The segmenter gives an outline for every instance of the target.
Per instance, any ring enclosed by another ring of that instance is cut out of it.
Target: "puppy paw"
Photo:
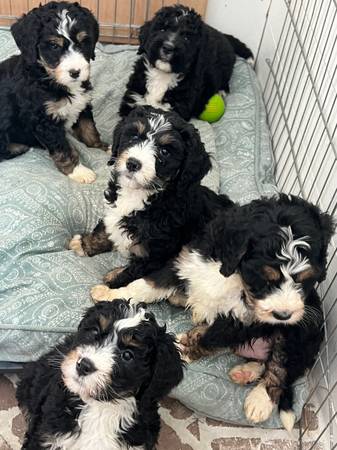
[[[274,404],[270,398],[268,394],[264,385],[261,384],[252,389],[246,397],[244,405],[244,409],[246,417],[250,422],[255,423],[260,423],[265,421],[271,416],[274,406]]]
[[[103,281],[108,287],[113,288],[113,284],[116,279],[120,273],[122,273],[124,269],[124,267],[118,267],[109,272],[103,277]]]
[[[90,291],[92,299],[95,303],[103,301],[112,301],[116,298],[117,298],[115,295],[115,291],[109,288],[108,286],[104,285],[96,285]]]
[[[177,345],[181,353],[181,356],[184,361],[188,363],[199,359],[204,356],[211,354],[212,352],[201,347],[199,344],[200,339],[207,330],[207,325],[195,327],[186,333],[181,334],[177,335]]]
[[[233,367],[228,374],[232,382],[237,383],[235,384],[245,385],[256,381],[260,378],[263,373],[265,368],[265,364],[258,362],[252,361],[247,363]]]
[[[89,184],[93,183],[96,179],[96,176],[94,172],[90,169],[86,167],[81,164],[79,164],[74,168],[73,172],[68,175],[68,177],[74,181],[75,181],[82,184]]]
[[[201,311],[193,310],[192,313],[192,323],[195,325],[199,325],[205,322],[205,314],[201,313],[199,312]]]
[[[86,254],[82,246],[82,236],[79,234],[75,235],[74,235],[70,242],[69,241],[68,248],[69,250],[73,250],[78,256],[86,256]]]
[[[280,410],[280,418],[281,422],[286,430],[287,432],[291,434],[293,429],[296,422],[296,417],[294,411],[290,410],[284,411],[286,410]]]

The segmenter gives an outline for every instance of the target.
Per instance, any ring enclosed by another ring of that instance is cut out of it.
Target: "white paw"
[[[111,301],[115,299],[114,290],[110,289],[108,286],[104,285],[97,285],[92,288],[90,292],[92,298],[94,302],[95,303],[103,301]]]
[[[291,410],[286,411],[284,410],[280,410],[280,419],[285,429],[291,434],[294,427],[296,421],[296,417],[294,412]]]
[[[80,163],[74,168],[73,172],[68,175],[69,178],[79,183],[85,184],[89,184],[93,183],[96,179],[96,176],[94,172],[90,169],[84,166]]]
[[[78,235],[74,235],[68,245],[69,250],[73,250],[78,256],[86,256],[82,246],[82,238],[80,234],[76,234]]]
[[[111,155],[112,155],[112,145],[110,144],[106,150],[106,154]]]
[[[250,57],[246,60],[249,65],[251,65],[251,66],[254,70],[255,63],[255,59],[251,57]]]
[[[251,383],[258,380],[264,372],[265,366],[264,364],[256,361],[252,361],[247,363],[235,366],[230,370],[228,374],[232,382],[237,384],[244,385]]]
[[[246,417],[250,422],[254,423],[258,423],[266,421],[271,415],[274,407],[274,404],[270,398],[263,384],[260,384],[250,391],[245,400],[244,409]]]

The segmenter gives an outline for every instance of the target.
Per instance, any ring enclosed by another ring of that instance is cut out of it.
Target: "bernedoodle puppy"
[[[124,286],[163,267],[167,261],[177,256],[183,246],[210,220],[221,210],[233,204],[226,196],[216,194],[200,184],[202,179],[210,169],[211,163],[198,132],[193,125],[186,122],[175,113],[159,111],[149,107],[135,109],[128,117],[120,121],[115,130],[113,140],[112,159],[112,177],[105,192],[106,202],[104,216],[92,233],[74,236],[68,247],[81,256],[92,256],[99,253],[116,250],[129,258],[129,264],[122,270],[117,268],[104,278],[109,286],[101,285],[94,288],[92,294],[94,299],[109,298],[109,289]]]
[[[58,2],[51,2],[32,10],[12,25],[11,32],[22,54],[13,56],[0,64],[0,161],[12,158],[25,152],[32,146],[42,147],[48,150],[55,164],[60,171],[79,183],[92,183],[95,179],[95,173],[80,163],[78,153],[69,143],[66,136],[66,131],[71,131],[80,140],[89,146],[107,150],[107,146],[102,143],[93,119],[91,103],[90,61],[96,57],[94,51],[98,36],[98,23],[88,9],[81,7],[78,3]]]
[[[236,55],[248,59],[253,57],[252,52],[241,42],[232,36],[221,33],[203,22],[201,16],[193,10],[181,5],[162,7],[155,15],[153,19],[147,22],[141,27],[139,38],[140,44],[138,52],[141,56],[136,62],[120,107],[120,116],[126,116],[136,105],[150,105],[157,108],[176,111],[186,120],[200,115],[211,96],[221,91],[229,92],[229,84],[236,59]]]
[[[319,298],[314,286],[326,277],[327,247],[335,228],[332,218],[308,202],[297,197],[282,194],[277,198],[255,200],[247,205],[228,208],[207,224],[204,231],[181,250],[180,254],[162,269],[137,280],[122,288],[107,290],[105,300],[112,300],[122,295],[136,303],[141,301],[148,303],[165,298],[175,297],[192,310],[194,322],[201,324],[180,337],[180,344],[185,359],[191,362],[220,348],[229,347],[235,350],[262,337],[270,341],[269,354],[265,363],[252,362],[233,368],[229,375],[235,383],[245,384],[259,380],[258,384],[248,395],[245,401],[245,412],[248,419],[255,423],[262,422],[268,419],[275,405],[279,407],[282,422],[287,429],[293,428],[295,417],[292,409],[293,401],[293,383],[313,366],[323,337],[323,316]]]
[[[38,360],[25,366],[23,375],[17,389],[18,405],[26,410],[28,421],[28,429],[26,433],[23,448],[27,450],[57,449],[70,450],[115,450],[137,449],[150,450],[154,449],[160,430],[160,418],[158,412],[158,401],[168,394],[183,379],[183,366],[175,344],[174,337],[167,333],[165,328],[158,325],[152,313],[146,312],[142,307],[133,307],[123,300],[112,303],[104,303],[88,309],[76,332],[68,336],[53,349]]]

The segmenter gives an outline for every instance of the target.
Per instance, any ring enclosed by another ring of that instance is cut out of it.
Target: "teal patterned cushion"
[[[124,262],[116,253],[80,258],[64,248],[73,234],[91,230],[102,213],[102,194],[108,177],[107,156],[98,149],[89,149],[70,137],[80,152],[82,161],[97,173],[97,181],[92,185],[81,185],[73,182],[57,171],[47,152],[35,148],[19,158],[0,163],[0,361],[28,361],[36,358],[61,339],[64,334],[75,329],[84,311],[91,303],[88,292],[91,286],[100,282],[107,271]],[[211,127],[207,122],[194,121],[213,160],[213,170],[204,182],[211,188],[225,192],[238,201],[246,202],[253,198],[274,193],[272,158],[265,115],[258,83],[250,66],[240,59],[236,65],[232,81],[232,91],[226,100],[226,112],[222,119]],[[234,385],[227,378],[228,369],[241,360],[230,353],[225,353],[189,365],[183,383],[172,393],[175,397],[198,412],[217,419],[245,423],[242,406],[247,389]],[[94,91],[93,112],[104,141],[110,141],[113,128],[118,119],[117,112],[120,100],[133,64],[137,56],[134,46],[98,46],[96,59],[92,68]],[[190,314],[163,302],[151,307],[161,324],[166,322],[169,330],[175,332],[185,331],[191,327]],[[10,34],[0,30],[0,60],[5,58],[17,51]],[[302,380],[296,388],[296,412],[298,416],[305,397],[305,386]],[[264,425],[268,427],[281,425],[276,414]]]

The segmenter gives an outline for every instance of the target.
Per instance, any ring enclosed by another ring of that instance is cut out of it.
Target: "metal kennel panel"
[[[94,13],[98,20],[100,25],[100,41],[120,43],[137,43],[138,31],[140,26],[147,20],[152,17],[155,12],[163,6],[165,6],[182,3],[195,9],[204,16],[207,4],[207,0],[186,0],[182,1],[176,0],[77,0],[82,5],[88,8]],[[45,0],[0,0],[0,26],[7,26],[12,24],[19,16],[40,4],[49,3]]]
[[[271,133],[276,171],[276,179],[279,190],[301,196],[320,206],[322,210],[337,215],[337,140],[336,136],[337,120],[337,4],[336,0],[277,0],[278,21],[275,16],[275,0],[270,2],[265,29],[260,44],[257,66],[266,74],[263,84],[263,94]],[[330,449],[337,449],[337,240],[335,235],[329,250],[327,279],[317,287],[321,295],[325,318],[325,340],[314,368],[310,372],[311,392],[306,404],[314,404],[316,413],[320,418],[321,425],[314,443],[308,447],[304,442],[311,419],[301,420],[300,429],[300,448],[311,449],[321,448],[317,442],[325,442]],[[273,56],[265,58],[266,53],[265,48],[270,45],[270,34],[275,41]],[[279,29],[269,32],[267,28],[278,22]]]

